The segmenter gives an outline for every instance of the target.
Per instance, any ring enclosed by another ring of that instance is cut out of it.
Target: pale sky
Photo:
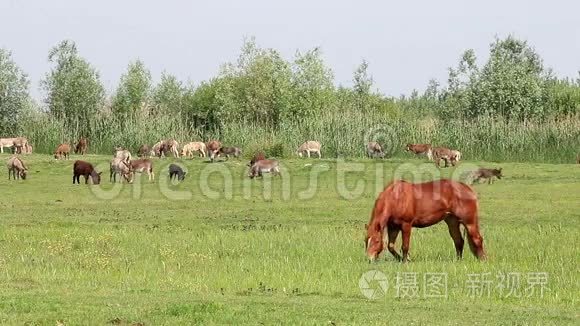
[[[253,0],[225,1],[184,1],[172,0],[158,1],[114,0],[87,1],[75,0],[0,0],[0,47],[11,50],[16,63],[31,77],[31,94],[38,99],[45,95],[39,91],[39,81],[50,69],[47,57],[49,49],[65,38],[74,40],[81,55],[97,68],[109,94],[114,90],[129,62],[138,58],[144,61],[157,82],[162,71],[176,75],[179,79],[197,84],[216,75],[222,63],[235,60],[245,37],[254,36],[261,47],[278,49],[286,59],[291,59],[297,50],[308,50],[320,45],[325,61],[334,71],[336,84],[351,85],[352,73],[362,59],[367,59],[376,87],[384,94],[398,96],[415,88],[423,90],[432,77],[443,83],[447,80],[447,67],[456,65],[464,49],[473,48],[481,61],[487,58],[488,48],[495,36],[504,37],[511,34],[529,41],[541,55],[546,66],[552,67],[558,76],[577,77],[580,64],[580,2],[572,0],[531,1],[514,0],[461,1],[457,0],[421,1],[364,1],[316,0],[268,1]]]

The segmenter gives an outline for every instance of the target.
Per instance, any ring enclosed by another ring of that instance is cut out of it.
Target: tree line
[[[450,67],[446,84],[432,79],[423,92],[416,91],[399,97],[386,96],[378,91],[369,72],[369,62],[363,61],[353,72],[351,88],[336,84],[332,70],[324,61],[320,47],[302,53],[298,51],[291,60],[285,60],[277,50],[258,47],[254,39],[246,39],[236,61],[223,64],[217,76],[196,85],[183,82],[171,74],[163,73],[159,82],[155,85],[145,63],[139,60],[129,63],[113,94],[106,94],[97,69],[82,57],[75,43],[69,40],[62,41],[49,51],[47,59],[52,68],[40,83],[44,94],[43,103],[36,103],[29,95],[30,82],[26,74],[14,61],[9,50],[0,48],[0,134],[4,137],[21,134],[35,123],[54,130],[62,137],[76,138],[80,136],[102,138],[105,124],[116,130],[155,128],[144,125],[144,121],[152,121],[173,117],[168,130],[179,129],[181,133],[200,136],[222,135],[226,124],[252,125],[275,131],[291,123],[295,125],[330,113],[339,115],[354,114],[383,117],[387,119],[413,118],[443,121],[458,120],[468,123],[484,117],[519,122],[566,118],[577,119],[580,112],[580,79],[560,78],[545,66],[539,54],[525,41],[509,36],[503,39],[496,38],[490,45],[489,59],[481,65],[477,64],[476,52],[467,49],[461,56],[456,67]]]

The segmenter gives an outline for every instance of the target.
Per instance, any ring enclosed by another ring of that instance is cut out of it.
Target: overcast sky
[[[363,58],[367,60],[377,88],[384,94],[397,96],[416,88],[423,90],[430,78],[446,82],[448,66],[455,66],[464,49],[473,48],[480,61],[487,58],[488,48],[495,36],[504,37],[511,34],[529,41],[541,55],[545,63],[561,76],[576,77],[580,66],[580,1],[491,0],[474,2],[465,0],[413,1],[384,1],[297,0],[287,1],[231,0],[184,1],[172,0],[157,1],[117,0],[83,1],[77,0],[0,0],[0,47],[11,50],[18,65],[30,76],[32,93],[37,99],[44,95],[39,91],[39,81],[50,68],[47,59],[48,50],[63,39],[74,39],[81,55],[98,69],[108,92],[112,92],[129,62],[138,58],[144,61],[157,82],[162,71],[176,75],[182,80],[198,83],[215,75],[222,63],[235,60],[245,37],[255,36],[259,46],[278,49],[287,59],[291,59],[297,50],[306,50],[320,46],[327,64],[334,70],[337,84],[351,85],[352,73]]]

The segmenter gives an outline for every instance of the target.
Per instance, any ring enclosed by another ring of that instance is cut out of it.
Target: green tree
[[[544,85],[546,78],[541,58],[526,42],[510,36],[503,40],[497,39],[491,45],[489,59],[482,69],[478,81],[472,85],[473,91],[471,95],[471,105],[467,113],[470,117],[485,114],[501,115],[507,118],[524,119],[532,117],[540,117],[544,115],[544,107],[542,99]]]
[[[55,65],[42,82],[42,86],[47,93],[45,100],[48,106],[49,112],[59,119],[64,120],[67,127],[73,129],[73,135],[88,135],[91,131],[91,121],[103,106],[105,93],[98,73],[86,60],[79,56],[75,43],[66,39],[50,50],[48,60]]]
[[[294,90],[293,103],[293,110],[294,116],[302,117],[306,115],[310,115],[328,109],[332,109],[335,105],[335,90],[333,82],[334,76],[331,69],[326,66],[321,56],[321,52],[319,47],[305,53],[298,52],[294,61],[293,74],[292,81]]]
[[[161,81],[153,91],[153,101],[157,111],[164,113],[168,113],[181,114],[182,102],[185,90],[180,81],[174,76],[169,74],[163,73],[161,77]]]
[[[557,116],[574,115],[580,113],[580,80],[574,81],[570,79],[559,79],[555,77],[551,77],[546,80],[544,87],[543,100],[544,110],[551,115]]]
[[[291,70],[288,63],[284,60],[278,52],[272,49],[261,49],[256,45],[254,40],[250,39],[245,42],[236,64],[228,64],[223,67],[220,76],[220,82],[215,85],[219,87],[215,96],[222,106],[222,116],[226,118],[248,121],[260,122],[267,126],[276,127],[282,118],[289,114],[290,99],[292,91],[291,86]]]
[[[218,96],[221,86],[222,79],[215,78],[207,82],[203,82],[196,88],[191,85],[187,86],[184,92],[182,100],[183,110],[187,124],[190,130],[196,129],[200,129],[204,131],[209,131],[219,129],[219,117],[222,107],[223,107]]]
[[[472,116],[478,114],[477,99],[474,98],[474,89],[479,77],[479,70],[476,64],[476,58],[475,53],[472,49],[468,49],[463,53],[459,62],[456,68],[449,68],[448,87],[441,93],[441,97],[444,103],[437,107],[437,113],[439,117],[446,120],[459,118],[466,114],[466,112],[471,112]]]
[[[126,73],[122,75],[119,84],[112,101],[112,110],[115,115],[124,119],[133,117],[142,110],[147,110],[148,108],[151,92],[151,74],[142,61],[138,60],[129,64]]]
[[[19,131],[19,119],[21,114],[30,102],[29,92],[28,94],[29,82],[27,75],[17,66],[13,60],[10,52],[4,49],[0,49],[0,135],[16,135]]]
[[[367,110],[370,108],[372,99],[372,93],[371,89],[374,82],[372,78],[368,73],[368,62],[364,59],[361,64],[358,66],[353,75],[353,89],[355,97],[355,103],[356,109],[361,110]]]

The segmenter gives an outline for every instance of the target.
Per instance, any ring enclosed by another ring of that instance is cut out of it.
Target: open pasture
[[[409,264],[400,264],[384,251],[377,263],[369,264],[364,253],[364,231],[377,193],[395,176],[413,180],[433,178],[434,165],[418,159],[376,161],[372,160],[345,161],[309,159],[282,160],[282,178],[267,175],[262,179],[249,180],[245,159],[209,164],[202,160],[154,159],[156,181],[150,184],[145,176],[133,184],[113,185],[108,181],[108,156],[84,156],[104,173],[101,186],[72,185],[72,166],[77,154],[67,161],[57,161],[46,155],[24,156],[30,171],[27,181],[8,181],[6,170],[0,176],[0,324],[54,324],[59,320],[68,325],[113,323],[157,325],[246,323],[257,324],[492,324],[575,324],[579,321],[580,193],[580,165],[558,164],[461,162],[457,168],[442,169],[441,177],[457,176],[454,171],[467,166],[503,167],[504,178],[492,184],[475,184],[480,201],[480,223],[488,260],[479,263],[465,247],[463,261],[456,261],[453,243],[443,223],[429,228],[413,230]],[[371,281],[371,292],[362,292],[359,281],[364,272],[377,270],[388,278],[386,291]],[[446,276],[446,296],[433,296],[425,282],[431,273]],[[185,181],[175,185],[168,183],[167,166],[172,162],[180,162],[188,171]],[[500,276],[510,273],[511,283],[501,282]],[[363,294],[373,293],[372,300]],[[540,283],[546,286],[541,294]]]

